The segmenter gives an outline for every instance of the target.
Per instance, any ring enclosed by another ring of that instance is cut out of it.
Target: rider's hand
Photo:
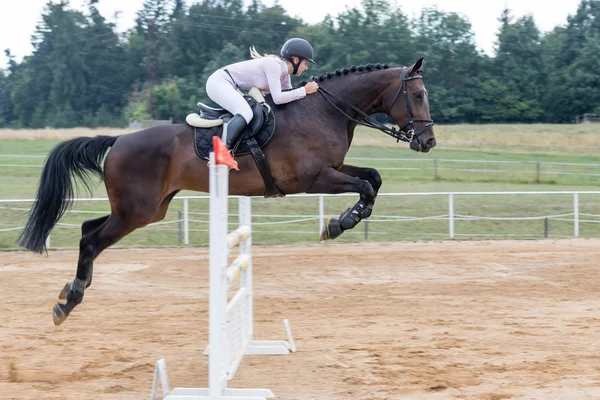
[[[312,94],[316,92],[319,86],[318,85],[316,82],[313,81],[308,83],[304,86],[307,96],[309,94]]]

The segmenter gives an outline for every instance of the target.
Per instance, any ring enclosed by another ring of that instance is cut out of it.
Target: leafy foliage
[[[269,7],[257,0],[252,0],[245,8],[243,0],[203,0],[187,6],[183,0],[146,0],[137,14],[134,27],[124,34],[118,33],[114,24],[105,20],[96,7],[97,0],[88,0],[87,11],[73,10],[66,0],[48,3],[32,36],[33,53],[17,64],[8,49],[9,63],[0,73],[0,127],[24,128],[125,125],[127,120],[143,118],[172,119],[181,123],[199,100],[209,102],[203,86],[209,75],[219,67],[249,58],[248,48],[253,45],[262,53],[277,54],[284,41],[291,37],[303,37],[314,43],[316,63],[306,75],[317,75],[340,68],[369,63],[410,64],[425,56],[425,77],[433,119],[443,123],[532,122],[571,122],[576,114],[600,112],[600,0],[582,0],[575,15],[570,16],[566,25],[542,35],[531,16],[515,19],[507,9],[499,16],[500,26],[493,57],[477,49],[470,21],[455,13],[426,7],[416,18],[411,18],[387,0],[363,0],[362,7],[349,9],[311,25],[289,15],[278,2]]]

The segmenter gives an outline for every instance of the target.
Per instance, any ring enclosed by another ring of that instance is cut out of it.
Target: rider
[[[275,104],[282,104],[303,98],[308,94],[316,93],[319,85],[315,82],[310,82],[304,86],[291,90],[285,89],[292,89],[290,73],[299,76],[308,69],[308,62],[314,63],[313,59],[313,49],[309,42],[300,38],[291,38],[281,48],[281,57],[270,55],[263,56],[256,52],[254,47],[249,48],[252,59],[228,65],[214,72],[208,79],[206,83],[206,93],[216,103],[234,115],[227,125],[226,147],[231,150],[254,116],[252,110],[238,89],[248,90],[255,87],[263,91],[269,91]]]

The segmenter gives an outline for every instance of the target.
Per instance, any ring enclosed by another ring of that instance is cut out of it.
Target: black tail
[[[24,229],[17,241],[18,245],[24,247],[32,252],[43,253],[46,249],[45,241],[50,232],[66,211],[71,206],[74,193],[71,175],[78,177],[91,194],[92,189],[87,181],[90,176],[90,172],[102,179],[104,178],[101,162],[106,151],[113,145],[117,138],[116,136],[97,136],[95,137],[80,137],[63,142],[54,147],[47,159],[41,175],[37,196]]]

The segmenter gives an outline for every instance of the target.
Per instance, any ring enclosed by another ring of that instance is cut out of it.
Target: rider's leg
[[[253,117],[253,112],[241,93],[237,90],[235,85],[231,81],[228,75],[222,70],[218,70],[209,77],[206,84],[207,95],[216,103],[233,114],[235,115],[229,122],[226,127],[227,131],[226,144],[229,149],[233,148],[240,137]]]
[[[245,118],[242,114],[236,114],[228,123],[226,127],[226,139],[225,144],[228,149],[232,150],[239,139],[240,139],[248,124]]]

